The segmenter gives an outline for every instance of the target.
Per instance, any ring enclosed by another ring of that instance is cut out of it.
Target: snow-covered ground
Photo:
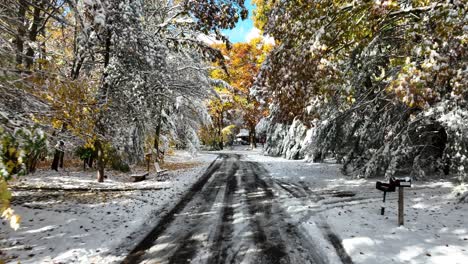
[[[354,263],[412,263],[416,264],[423,263],[464,264],[468,263],[468,204],[457,203],[461,193],[466,191],[466,186],[459,186],[448,180],[420,182],[413,182],[413,188],[405,189],[405,225],[399,228],[397,224],[397,192],[387,194],[386,210],[384,216],[379,215],[382,202],[382,193],[375,188],[375,181],[384,179],[360,180],[352,180],[341,175],[339,171],[339,165],[331,163],[320,164],[286,160],[281,158],[263,156],[253,152],[246,158],[263,164],[274,180],[286,190],[277,193],[290,214],[297,218],[297,223],[310,233],[311,237],[318,237],[317,233],[319,229],[324,237],[331,235],[339,238],[346,253]],[[310,196],[304,197],[300,195],[304,185],[311,189]]]
[[[156,224],[161,214],[171,209],[178,200],[203,173],[216,156],[212,154],[201,154],[194,158],[185,152],[177,152],[174,156],[167,157],[166,162],[179,165],[190,164],[190,168],[171,171],[172,180],[164,182],[156,181],[153,173],[146,181],[131,183],[128,174],[107,172],[108,179],[103,183],[96,182],[94,173],[72,172],[58,172],[43,171],[23,178],[13,184],[18,191],[14,191],[13,209],[23,218],[19,231],[13,231],[4,222],[0,227],[0,260],[5,259],[12,263],[77,263],[110,263],[121,260]],[[80,190],[90,188],[91,192]],[[56,189],[67,189],[61,192]]]
[[[339,165],[331,163],[314,164],[260,155],[260,150],[250,151],[244,146],[228,152],[242,154],[244,159],[260,163],[269,171],[275,194],[281,205],[300,230],[304,231],[317,246],[322,249],[332,263],[338,262],[338,257],[346,263],[349,258],[355,263],[443,263],[468,264],[468,204],[458,203],[459,193],[466,191],[466,186],[458,187],[450,180],[414,182],[414,187],[405,190],[405,226],[397,227],[397,193],[388,193],[385,216],[380,215],[382,193],[375,189],[375,181],[383,179],[355,180],[344,177],[339,171]],[[157,224],[161,215],[170,210],[188,189],[203,173],[211,161],[216,158],[215,152],[200,155],[192,160],[187,153],[178,152],[167,161],[177,163],[197,163],[194,168],[172,171],[174,178],[169,182],[158,182],[152,177],[140,183],[128,183],[128,175],[111,173],[104,184],[95,183],[94,174],[64,172],[60,174],[45,172],[26,177],[15,185],[22,191],[15,191],[14,209],[23,217],[21,228],[15,232],[5,225],[0,225],[0,259],[8,258],[11,263],[71,263],[110,263],[119,261]],[[80,187],[91,188],[90,192],[79,191]],[[31,187],[45,187],[41,190],[30,191]],[[53,188],[64,188],[69,190],[58,192]]]

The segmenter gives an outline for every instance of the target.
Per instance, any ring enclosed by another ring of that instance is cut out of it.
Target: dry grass
[[[64,159],[64,168],[68,169],[66,170],[77,171],[82,170],[83,166],[83,161],[79,159]],[[44,159],[46,160],[39,161],[36,167],[38,169],[47,170],[45,169],[50,169],[52,164],[52,159]]]
[[[71,202],[79,204],[93,204],[106,203],[112,201],[116,199],[123,198],[130,195],[131,191],[104,192],[94,191],[82,191],[78,192],[74,191],[66,191],[62,192],[54,191],[22,191],[14,193],[16,194],[12,199],[12,205],[39,204],[38,206],[40,207],[44,204],[61,204],[67,202]]]
[[[166,162],[161,165],[161,166],[163,169],[167,169],[171,171],[176,170],[184,169],[188,169],[196,167],[201,165],[203,163],[197,162],[182,162],[184,163],[176,162]]]
[[[165,162],[160,164],[162,169],[167,169],[170,171],[193,168],[202,164],[199,162]],[[65,159],[64,162],[64,168],[68,171],[83,171],[83,161],[79,159]],[[37,169],[42,170],[48,170],[51,168],[52,160],[47,159],[42,161],[39,161],[37,165]],[[131,166],[131,171],[134,172],[143,171],[147,171],[147,165],[144,163]],[[154,166],[152,162],[150,165],[150,171],[154,171]],[[127,174],[125,173],[115,172],[118,174]],[[94,169],[88,169],[86,169],[90,171],[94,171]],[[106,168],[106,170],[111,170],[110,168]]]

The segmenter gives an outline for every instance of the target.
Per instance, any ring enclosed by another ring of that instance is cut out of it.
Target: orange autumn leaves
[[[222,93],[229,93],[236,108],[240,110],[245,126],[249,128],[253,128],[261,118],[267,115],[267,111],[261,108],[259,102],[251,94],[251,90],[260,67],[268,53],[272,49],[272,45],[266,44],[259,38],[247,43],[234,43],[231,49],[227,49],[224,44],[218,44],[214,46],[221,51],[225,59],[225,63],[227,68],[227,73],[220,66],[211,72],[211,78],[225,80],[233,89],[223,89]]]

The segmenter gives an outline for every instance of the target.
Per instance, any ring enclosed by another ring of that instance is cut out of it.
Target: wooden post
[[[151,153],[147,153],[146,155],[145,153],[145,159],[147,163],[147,172],[149,172],[150,168],[150,164],[152,155]]]
[[[399,187],[398,206],[398,222],[399,226],[405,225],[404,224],[404,189],[403,187]]]

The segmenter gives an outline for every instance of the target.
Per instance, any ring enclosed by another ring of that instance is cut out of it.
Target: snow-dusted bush
[[[281,156],[290,159],[302,159],[313,160],[313,156],[312,152],[314,140],[314,136],[315,128],[308,128],[299,120],[295,119],[291,125],[277,124],[272,124],[264,119],[261,124],[265,126],[267,138],[266,139],[266,143],[264,149],[265,154],[275,156]],[[263,127],[257,127],[262,131]]]

